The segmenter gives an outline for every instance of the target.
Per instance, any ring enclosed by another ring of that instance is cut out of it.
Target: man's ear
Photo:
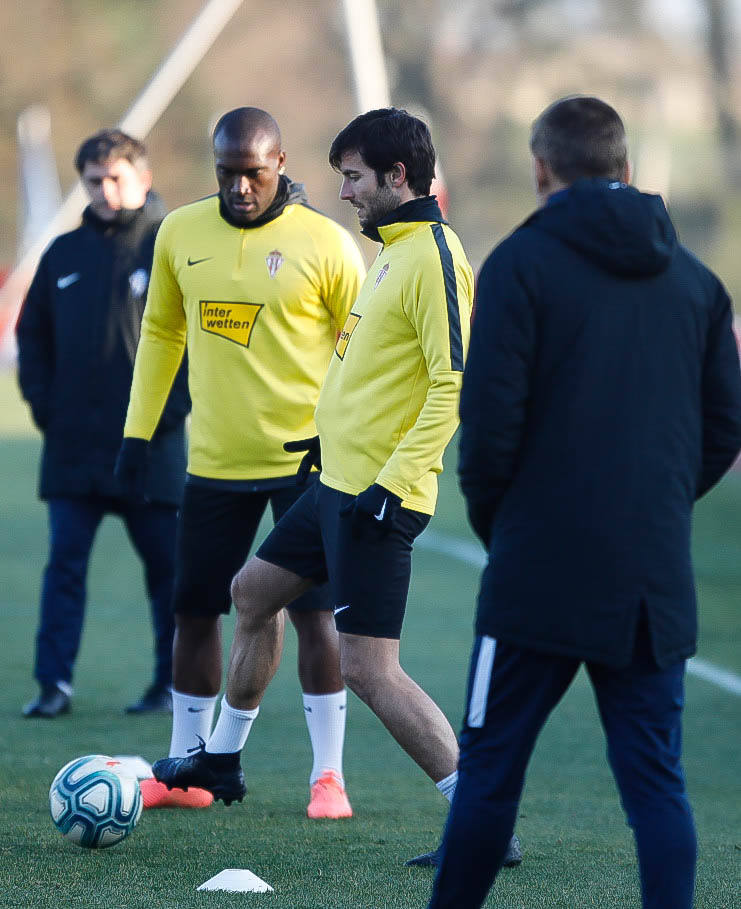
[[[553,183],[553,174],[551,169],[545,160],[536,155],[533,155],[533,172],[536,192],[538,196],[547,196]]]
[[[140,173],[142,182],[146,188],[146,192],[149,192],[151,190],[153,182],[153,174],[151,170],[147,169]]]
[[[631,161],[626,161],[621,178],[622,182],[626,184],[630,184],[633,176]]]
[[[406,180],[406,166],[401,162],[395,162],[386,174],[389,186],[395,189],[400,189]]]

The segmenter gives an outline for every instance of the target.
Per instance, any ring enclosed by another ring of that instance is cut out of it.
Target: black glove
[[[36,401],[30,404],[33,421],[38,429],[43,433],[46,429],[49,421],[49,409],[47,401]]]
[[[487,550],[489,550],[492,525],[494,516],[494,512],[489,504],[475,503],[468,499],[467,504],[467,514],[469,522],[477,535]]]
[[[127,437],[123,440],[114,469],[114,475],[118,482],[121,493],[124,498],[133,504],[143,504],[147,501],[146,492],[146,486],[148,469],[149,443],[146,439]]]
[[[307,439],[285,442],[283,447],[286,452],[294,453],[303,451],[307,452],[300,462],[296,476],[296,481],[297,485],[305,485],[313,466],[321,470],[321,453],[319,435]]]
[[[340,516],[349,516],[351,523],[351,531],[354,538],[361,539],[381,539],[388,535],[394,525],[396,517],[401,506],[402,499],[375,482],[368,488],[362,492],[352,501],[340,509]]]

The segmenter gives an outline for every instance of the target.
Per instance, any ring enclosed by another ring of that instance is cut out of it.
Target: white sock
[[[206,742],[210,734],[217,697],[203,697],[179,692],[173,689],[172,694],[173,709],[171,742],[169,757],[186,757],[190,749],[198,747],[200,743],[199,738]]]
[[[259,712],[259,706],[251,710],[241,710],[233,708],[229,705],[224,694],[221,703],[221,710],[215,727],[206,745],[206,751],[210,753],[227,753],[240,752],[244,746],[250,731],[253,722]]]
[[[458,778],[458,771],[456,770],[448,776],[442,779],[435,784],[437,789],[444,795],[449,802],[452,802]]]
[[[334,693],[323,695],[303,694],[303,701],[306,720],[313,751],[313,765],[310,778],[310,786],[326,771],[331,770],[336,774],[343,786],[342,766],[346,713],[346,689]]]

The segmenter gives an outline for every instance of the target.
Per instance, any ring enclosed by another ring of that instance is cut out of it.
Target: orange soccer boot
[[[326,818],[335,819],[352,817],[352,810],[343,785],[336,773],[326,769],[311,787],[311,793],[310,802],[307,808],[308,817],[314,819]]]
[[[142,795],[143,809],[162,808],[207,808],[215,801],[213,795],[205,789],[190,787],[186,790],[178,788],[169,789],[152,777],[140,781],[140,787]]]

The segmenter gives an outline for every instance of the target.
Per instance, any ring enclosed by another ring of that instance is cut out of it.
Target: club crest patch
[[[380,270],[376,278],[374,286],[374,290],[378,288],[383,279],[385,278],[389,271],[390,263],[387,262]]]
[[[351,312],[348,316],[336,343],[335,352],[340,359],[343,360],[350,339],[362,316]]]
[[[203,331],[218,335],[242,346],[248,347],[257,318],[264,304],[241,302],[210,301],[200,300],[200,326]]]
[[[279,250],[275,249],[269,253],[265,260],[267,265],[268,271],[271,278],[275,278],[278,271],[284,262],[282,254]]]

